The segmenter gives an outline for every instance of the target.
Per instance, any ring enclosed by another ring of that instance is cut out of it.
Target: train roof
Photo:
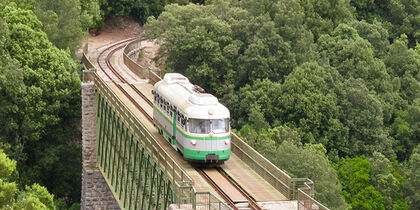
[[[216,119],[229,118],[230,116],[229,111],[224,105],[220,104],[217,98],[211,94],[205,93],[203,89],[197,86],[190,83],[188,79],[184,76],[178,73],[168,73],[164,75],[164,79],[155,84],[154,88],[157,93],[163,96],[173,105],[174,105],[190,118],[205,119]]]

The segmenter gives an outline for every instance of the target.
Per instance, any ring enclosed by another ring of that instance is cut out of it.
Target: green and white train
[[[187,77],[177,73],[166,73],[163,80],[156,83],[152,92],[154,96],[153,111],[153,118],[154,124],[162,135],[177,149],[181,152],[184,158],[189,161],[210,164],[220,164],[229,159],[231,151],[230,124],[229,123],[230,115],[229,111],[226,107],[219,103],[217,98],[211,94],[205,93],[203,89],[190,83]]]

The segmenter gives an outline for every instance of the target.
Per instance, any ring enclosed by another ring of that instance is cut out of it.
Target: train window
[[[206,134],[210,133],[210,120],[206,119],[190,119],[189,128],[190,133],[193,133]]]
[[[225,118],[227,119],[213,119],[211,122],[211,129],[213,133],[224,133],[229,131],[229,119]]]

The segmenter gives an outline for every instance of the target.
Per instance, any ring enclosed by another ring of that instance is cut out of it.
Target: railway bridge
[[[160,72],[141,65],[137,61],[139,51],[147,47],[147,40],[140,38],[132,38],[112,43],[100,50],[99,55],[89,56],[88,45],[84,46],[82,61],[84,65],[82,88],[83,169],[82,188],[82,209],[328,209],[313,198],[314,192],[314,183],[306,178],[292,178],[274,165],[238,137],[235,133],[231,133],[231,158],[219,167],[203,169],[197,168],[186,162],[178,152],[159,134],[152,121],[152,90],[154,83],[160,80]]]

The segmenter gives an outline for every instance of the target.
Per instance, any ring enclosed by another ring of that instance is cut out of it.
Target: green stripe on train
[[[219,160],[224,160],[229,159],[231,151],[230,149],[226,150],[218,151],[198,151],[187,149],[184,148],[184,149],[183,153],[185,158],[197,160],[205,160],[205,156],[208,154],[214,154],[219,155]]]
[[[180,133],[186,138],[190,139],[203,140],[219,140],[230,139],[230,135],[218,137],[199,137],[193,136],[186,134],[180,129],[176,126],[176,130]],[[168,117],[164,114],[160,111],[162,110],[157,109],[155,105],[152,107],[159,112],[158,113],[164,117],[169,124],[172,124],[172,121],[168,119]]]

